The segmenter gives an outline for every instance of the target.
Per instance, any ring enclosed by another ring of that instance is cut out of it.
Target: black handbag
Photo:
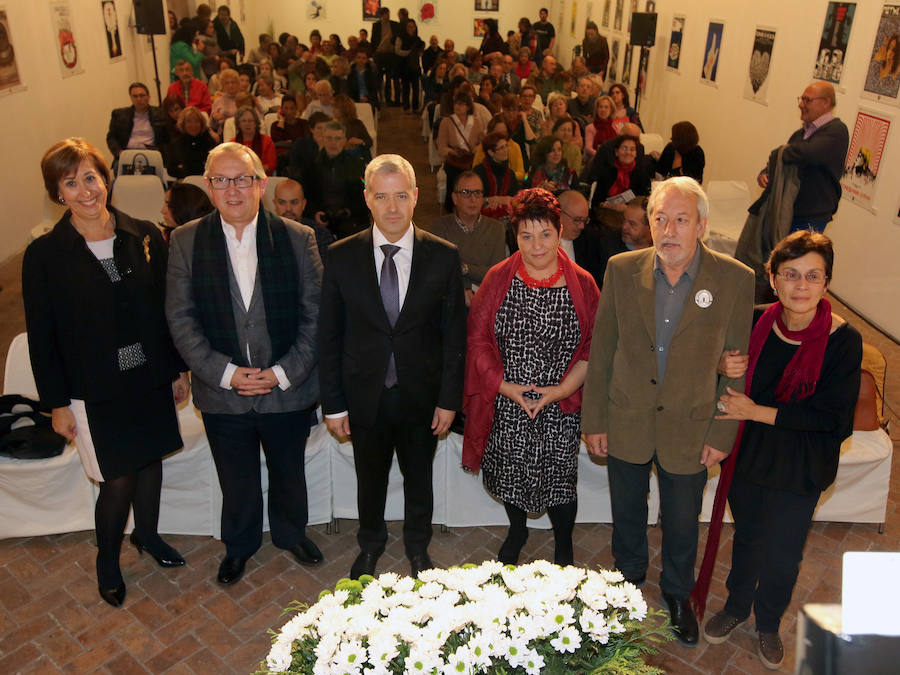
[[[156,175],[156,168],[150,164],[147,156],[143,153],[135,153],[132,158],[132,163],[128,164],[122,164],[120,173],[123,175]]]
[[[2,395],[0,399],[0,455],[16,459],[46,459],[62,454],[67,440],[52,429],[51,419],[40,412],[39,402],[19,395]]]

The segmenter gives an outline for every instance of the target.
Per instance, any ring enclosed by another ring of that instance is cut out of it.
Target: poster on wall
[[[75,38],[70,5],[68,0],[56,0],[50,3],[51,19],[51,26],[53,33],[53,47],[57,55],[63,77],[66,78],[83,72],[83,68],[80,63],[78,49]]]
[[[774,28],[761,26],[757,26],[755,33],[748,71],[744,89],[744,98],[767,106],[767,96],[770,68],[776,32]]]
[[[474,0],[474,9],[477,11],[490,11],[499,12],[499,0]]]
[[[602,16],[601,23],[604,28],[609,28],[610,24],[611,4],[612,0],[605,0],[604,5]]]
[[[487,26],[485,22],[486,20],[482,18],[474,18],[473,23],[473,36],[484,38],[487,34]]]
[[[109,58],[112,63],[123,58],[117,14],[114,0],[102,0],[101,7],[104,22],[105,34]]]
[[[724,27],[724,21],[720,21],[710,20],[708,27],[708,31],[703,54],[703,64],[701,72],[701,81],[710,85],[717,86],[717,71],[721,49]]]
[[[625,40],[624,47],[624,53],[622,61],[622,65],[621,80],[623,84],[630,84],[631,80],[631,71],[633,47]]]
[[[618,78],[618,62],[620,47],[620,40],[617,38],[612,41],[610,53],[610,58],[608,68],[608,78],[610,82],[616,82]]]
[[[860,109],[853,129],[841,181],[843,197],[875,213],[873,205],[880,163],[891,123],[889,119]]]
[[[420,22],[428,23],[437,20],[437,15],[436,11],[437,5],[437,1],[428,1],[420,0],[419,5],[419,12],[418,17]]]
[[[655,0],[647,0],[645,7],[645,12],[650,13],[656,13],[656,4]]]
[[[577,0],[573,0],[570,21],[570,36],[576,36],[576,25],[577,9],[578,5]]]
[[[638,68],[638,77],[636,90],[641,94],[646,94],[648,85],[647,81],[649,66],[650,49],[646,47],[640,47],[640,56]],[[643,101],[645,99],[640,97],[639,101]],[[640,108],[640,104],[638,103],[638,109]]]
[[[615,0],[616,3],[614,19],[614,30],[618,31],[622,30],[623,21],[624,5],[624,0]]]
[[[819,79],[839,84],[842,76],[855,11],[856,3],[840,2],[829,2],[826,14],[813,75],[814,79]]]
[[[373,21],[378,20],[381,7],[381,0],[362,0],[362,17],[364,21]]]
[[[322,20],[327,18],[325,4],[325,0],[308,0],[307,2],[306,15],[309,20]]]
[[[882,9],[880,21],[877,29],[862,96],[884,102],[897,104],[900,85],[900,5],[891,5],[885,4]]]
[[[681,15],[673,16],[669,48],[667,55],[666,67],[671,71],[678,72],[680,60],[686,17]]]
[[[5,8],[0,7],[0,96],[23,88],[19,74],[9,21]]]

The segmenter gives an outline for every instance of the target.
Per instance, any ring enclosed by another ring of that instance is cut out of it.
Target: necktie
[[[395,325],[400,312],[399,293],[399,283],[396,265],[393,259],[400,247],[394,245],[387,244],[380,246],[385,257],[381,268],[380,281],[380,291],[385,311],[391,327]],[[397,376],[393,351],[390,356],[385,382],[385,387],[389,388],[397,385]]]

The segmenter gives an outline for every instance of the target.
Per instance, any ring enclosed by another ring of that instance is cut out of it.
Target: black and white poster
[[[774,28],[760,26],[756,28],[744,90],[744,97],[755,102],[765,105],[767,104],[767,95],[771,62],[776,33]]]
[[[610,52],[610,57],[608,69],[608,80],[611,82],[616,82],[618,77],[618,63],[620,47],[620,40],[617,38],[612,41]]]
[[[101,0],[101,7],[104,23],[105,34],[109,58],[112,61],[120,60],[123,56],[116,8],[114,0]]]
[[[632,60],[633,46],[629,44],[627,39],[624,44],[624,54],[622,60],[622,67],[621,80],[623,84],[631,84],[631,72]]]
[[[840,2],[829,2],[826,12],[824,24],[813,75],[814,78],[839,84],[842,76],[856,7],[856,3]]]

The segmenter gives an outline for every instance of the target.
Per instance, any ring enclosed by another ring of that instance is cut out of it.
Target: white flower
[[[408,657],[406,657],[404,665],[405,667],[404,673],[408,675],[421,675],[433,673],[442,666],[441,658],[439,653],[421,649],[417,646],[413,646]]]
[[[398,593],[407,593],[412,591],[415,584],[415,580],[409,577],[402,577],[393,586],[394,590]]]
[[[519,613],[509,618],[509,634],[514,639],[522,639],[528,643],[540,633],[536,620],[526,613]]]
[[[434,581],[430,581],[423,584],[418,590],[419,596],[423,598],[436,598],[444,591],[444,587],[440,584]]]
[[[492,665],[491,654],[491,643],[489,634],[482,632],[472,638],[468,643],[469,652],[473,668],[485,669]]]
[[[518,638],[512,638],[507,646],[505,657],[511,667],[516,668],[523,666],[527,660],[531,650],[529,649],[525,640]]]
[[[391,572],[384,572],[377,579],[377,583],[384,589],[390,589],[394,587],[401,578],[398,574]]]
[[[532,649],[526,656],[523,665],[528,675],[538,675],[545,664],[544,658],[536,650]]]
[[[550,641],[551,646],[558,652],[563,653],[574,653],[581,645],[582,640],[579,631],[571,626],[569,626],[559,631],[558,636]]]
[[[443,666],[442,672],[446,675],[456,675],[460,673],[468,674],[473,672],[473,665],[472,656],[467,645],[462,645],[453,654],[449,655],[446,665]]]
[[[553,627],[553,630],[557,631],[563,627],[570,625],[574,622],[574,608],[571,604],[561,603],[553,607],[548,608],[547,613],[550,623]]]
[[[291,646],[291,642],[280,643],[276,642],[270,651],[266,659],[269,670],[276,672],[282,672],[287,670],[290,666],[292,661]]]
[[[332,660],[333,665],[342,673],[359,673],[361,670],[367,658],[367,651],[360,641],[356,640],[351,640],[341,644],[334,656]]]
[[[599,574],[609,583],[616,583],[624,581],[624,575],[620,571],[616,570],[607,570],[603,569]]]

